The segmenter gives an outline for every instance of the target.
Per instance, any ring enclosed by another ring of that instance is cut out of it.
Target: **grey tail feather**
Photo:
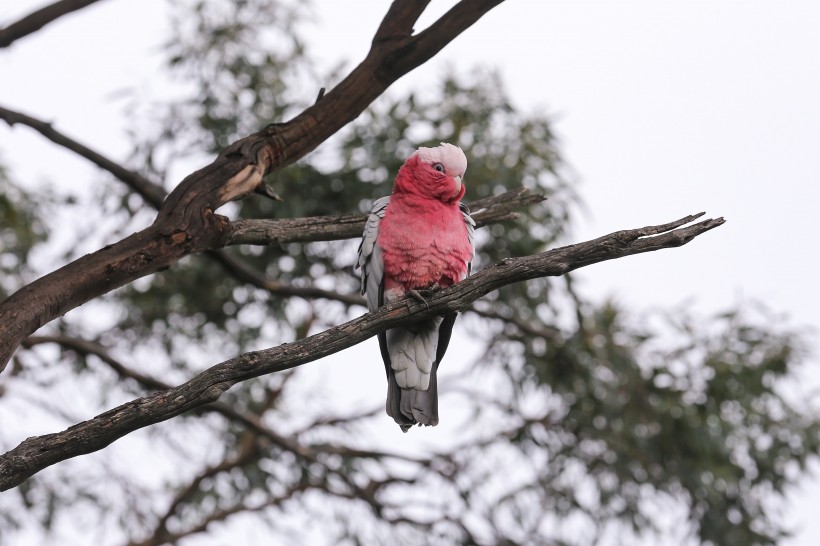
[[[457,313],[444,315],[444,319],[439,328],[439,336],[436,360],[432,367],[430,381],[427,391],[399,388],[390,363],[390,359],[387,347],[386,335],[383,333],[378,335],[379,344],[386,371],[388,384],[388,391],[386,405],[386,412],[401,428],[403,432],[407,432],[413,425],[417,424],[429,426],[436,426],[439,421],[438,410],[437,371],[449,343]]]
[[[415,423],[413,419],[405,415],[401,410],[402,393],[407,389],[401,389],[398,385],[392,370],[388,371],[388,389],[386,405],[386,412],[400,426],[403,432],[407,432]]]
[[[424,391],[413,389],[400,388],[397,383],[393,374],[389,374],[387,401],[386,408],[388,413],[401,428],[403,432],[407,432],[415,424],[430,426],[436,426],[439,421],[438,413],[437,374],[437,365],[433,365],[428,389]]]

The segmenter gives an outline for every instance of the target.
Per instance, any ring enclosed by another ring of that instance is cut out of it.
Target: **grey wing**
[[[476,224],[470,213],[469,208],[464,203],[460,203],[459,206],[464,219],[468,238],[471,249],[471,259],[468,264],[468,275],[470,274],[472,262],[475,257],[475,245],[474,241]]]
[[[356,268],[362,268],[361,283],[361,293],[366,296],[369,311],[377,309],[380,305],[380,295],[383,276],[383,264],[381,250],[376,243],[380,224],[390,200],[389,195],[375,201],[366,222],[358,252],[358,259]]]

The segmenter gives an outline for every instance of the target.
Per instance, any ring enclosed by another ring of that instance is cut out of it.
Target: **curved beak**
[[[455,194],[457,194],[461,191],[462,185],[462,177],[460,176],[454,176],[453,179],[455,180],[456,184],[456,190]]]

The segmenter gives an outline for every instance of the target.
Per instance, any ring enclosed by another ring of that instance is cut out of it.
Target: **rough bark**
[[[635,254],[684,245],[697,236],[724,223],[722,218],[705,220],[683,227],[703,215],[700,213],[666,224],[616,232],[590,241],[551,250],[537,255],[508,259],[481,271],[455,286],[432,295],[425,304],[409,298],[392,303],[361,317],[299,341],[260,351],[246,353],[211,367],[180,386],[134,400],[58,433],[28,438],[15,448],[0,457],[0,490],[6,490],[19,484],[42,469],[69,458],[99,450],[132,431],[157,423],[218,400],[222,393],[238,382],[305,364],[357,344],[385,330],[410,321],[430,316],[462,311],[479,298],[505,285],[545,276],[558,276],[587,265]]]
[[[189,175],[166,197],[152,226],[121,241],[74,261],[28,285],[0,304],[0,372],[21,341],[44,324],[80,305],[113,289],[165,268],[186,255],[224,247],[232,232],[230,221],[214,212],[228,201],[241,199],[263,186],[262,177],[298,160],[356,117],[401,76],[428,60],[502,0],[463,0],[421,33],[413,34],[413,26],[430,0],[394,0],[376,32],[368,55],[346,78],[309,108],[288,122],[272,125],[229,146],[209,165]]]

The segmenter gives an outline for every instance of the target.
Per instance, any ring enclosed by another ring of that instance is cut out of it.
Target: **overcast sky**
[[[813,1],[768,2],[751,0],[657,1],[509,0],[492,11],[432,61],[398,82],[399,88],[417,87],[449,70],[466,71],[477,65],[499,68],[514,102],[525,110],[545,112],[554,116],[565,156],[577,176],[588,214],[580,217],[572,239],[586,240],[615,230],[665,222],[699,211],[726,218],[728,223],[681,248],[617,260],[582,269],[578,275],[584,292],[596,298],[611,297],[636,310],[693,302],[699,312],[710,313],[750,299],[761,300],[791,324],[815,327],[820,299],[816,221],[820,195],[820,3]],[[113,93],[124,88],[150,88],[159,60],[156,47],[168,31],[161,0],[109,0],[71,16],[0,52],[0,103],[55,121],[57,127],[115,157],[124,157],[129,147],[121,128],[127,120]],[[362,58],[388,2],[369,0],[317,0],[314,23],[304,26],[308,45],[327,63]],[[0,160],[12,167],[15,180],[36,182],[47,179],[83,188],[99,177],[90,167],[51,147],[29,130],[0,127]],[[820,535],[820,483],[815,479],[794,494],[788,518],[802,529],[790,546],[813,546]],[[0,24],[43,4],[28,0],[0,4]],[[419,29],[456,2],[434,0]],[[820,386],[820,371],[816,357],[806,370],[807,383]]]

